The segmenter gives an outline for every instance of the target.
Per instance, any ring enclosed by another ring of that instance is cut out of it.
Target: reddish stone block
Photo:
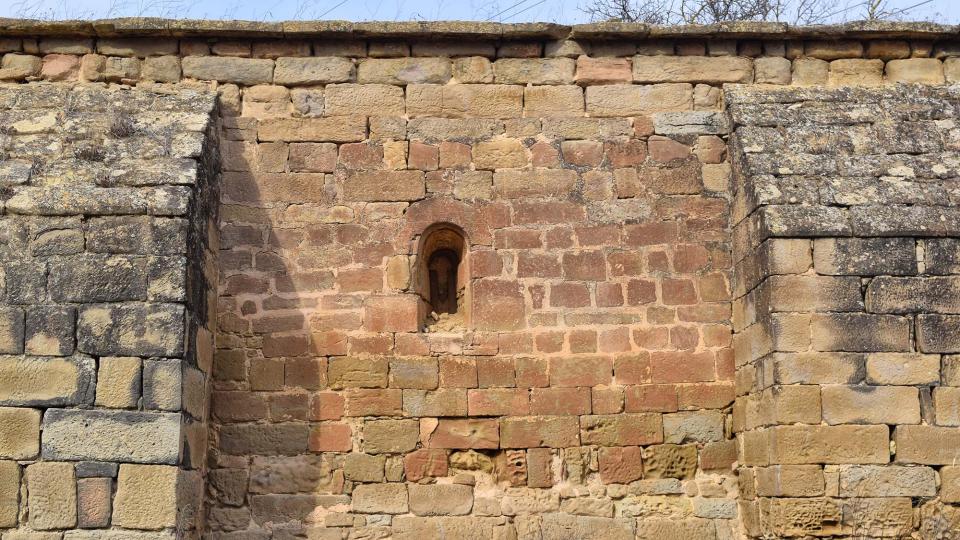
[[[585,210],[582,204],[564,201],[518,201],[512,205],[514,210],[513,219],[514,225],[539,225],[577,222],[585,220]]]
[[[315,332],[310,335],[310,352],[326,356],[341,356],[347,354],[347,334],[336,330],[330,330],[325,332]]]
[[[327,384],[327,360],[324,358],[292,358],[285,361],[284,366],[284,376],[285,386],[295,388],[301,388],[309,390],[314,390],[325,388]]]
[[[514,361],[512,358],[493,357],[476,359],[478,385],[480,388],[501,387],[516,387],[516,375]]]
[[[642,246],[666,244],[673,244],[677,241],[678,235],[677,223],[672,221],[628,225],[624,226],[625,232],[624,244],[631,246]]]
[[[333,392],[320,392],[312,395],[310,406],[309,420],[315,421],[332,420],[339,420],[344,416],[345,408],[345,399],[341,394]]]
[[[394,347],[394,340],[392,334],[382,335],[375,334],[373,335],[349,336],[348,343],[349,354],[354,355],[372,354],[375,355],[385,355],[390,353]]]
[[[539,388],[549,386],[548,361],[543,358],[534,358],[527,357],[516,359],[515,363],[516,375],[516,383],[518,388]]]
[[[675,279],[665,278],[661,280],[661,290],[663,303],[667,305],[687,305],[697,303],[697,298],[695,286],[693,280],[687,279]]]
[[[707,302],[715,302],[730,301],[730,296],[729,285],[726,276],[722,273],[717,272],[702,276],[699,280],[700,293],[702,301]]]
[[[411,141],[409,147],[408,168],[429,171],[438,169],[439,150],[437,146],[425,144],[420,142]]]
[[[652,303],[657,300],[656,290],[656,286],[654,282],[650,280],[640,279],[632,279],[627,282],[627,305],[634,306]]]
[[[633,342],[642,349],[654,350],[659,349],[665,349],[670,342],[670,329],[664,326],[656,326],[648,328],[633,328]]]
[[[650,385],[628,386],[624,388],[625,405],[623,409],[627,412],[674,412],[678,410],[678,399],[676,386],[659,384]]]
[[[607,261],[610,267],[610,275],[614,277],[642,275],[644,273],[643,266],[643,254],[635,251],[614,251],[607,254]]]
[[[687,244],[674,247],[673,263],[674,267],[677,272],[690,273],[698,272],[708,267],[710,262],[709,253],[702,245],[693,245]]]
[[[530,417],[509,417],[500,419],[501,448],[534,448],[538,447],[563,448],[576,446],[580,444],[578,433],[578,418],[574,416],[534,416]]]
[[[310,414],[309,397],[307,393],[299,393],[293,394],[285,393],[283,394],[272,394],[269,399],[270,419],[273,422],[282,422],[298,420],[307,420]]]
[[[345,392],[345,416],[351,417],[364,416],[402,416],[402,389],[354,389]]]
[[[597,351],[597,332],[593,330],[571,330],[568,334],[568,339],[571,353],[592,353]]]
[[[663,442],[663,430],[662,415],[650,413],[581,416],[580,423],[580,438],[583,444],[606,446],[639,446]]]
[[[430,435],[428,441],[428,447],[436,449],[494,449],[499,447],[500,438],[498,421],[494,419],[440,419],[436,428]]]
[[[497,482],[501,483],[505,483],[513,487],[519,487],[527,484],[527,470],[526,453],[522,450],[507,450],[498,453],[494,460],[494,471]]]
[[[589,388],[579,387],[577,388],[535,388],[530,392],[529,413],[536,415],[572,415],[591,414],[591,393]],[[526,414],[521,412],[509,413],[510,414]]]
[[[362,142],[360,143],[352,143],[342,144],[339,149],[339,163],[349,169],[377,169],[382,167],[383,163],[383,147],[377,144]]]
[[[549,359],[549,369],[551,386],[558,387],[567,387],[609,385],[612,381],[612,359],[604,357],[566,357]]]
[[[699,342],[699,333],[698,328],[686,326],[674,326],[670,328],[670,343],[673,348],[684,350],[696,348]]]
[[[498,338],[500,354],[508,355],[525,354],[533,353],[533,340],[531,334],[526,332],[509,332],[499,334]]]
[[[632,385],[648,383],[651,381],[651,367],[648,353],[644,352],[630,355],[621,355],[614,358],[614,374],[616,383],[620,385]]]
[[[439,168],[468,168],[472,160],[471,153],[471,147],[466,144],[449,141],[442,141],[439,146]]]
[[[691,154],[691,148],[681,143],[665,137],[655,135],[648,138],[648,143],[649,155],[654,160],[660,162],[667,162],[677,159],[683,159]]]
[[[488,279],[476,280],[473,289],[473,308],[472,312],[474,328],[482,331],[513,330],[525,327],[525,302],[520,284],[515,281]]]
[[[615,245],[619,244],[620,238],[620,227],[612,225],[601,225],[597,226],[590,226],[576,227],[574,231],[580,246],[590,247],[599,246]]]
[[[606,279],[606,262],[602,252],[598,251],[586,251],[578,253],[565,253],[563,256],[563,270],[565,279],[569,280],[592,281],[602,281]]]
[[[308,441],[308,447],[311,452],[350,452],[352,449],[352,431],[350,426],[346,424],[332,423],[322,423],[315,426],[310,433]]]
[[[452,357],[439,358],[439,387],[444,388],[476,388],[478,384],[477,360],[472,358]]]
[[[377,268],[360,268],[358,269],[349,269],[339,270],[336,281],[340,291],[345,293],[354,292],[371,292],[383,290],[383,271]]]
[[[710,442],[705,444],[700,453],[700,465],[702,469],[707,471],[716,470],[731,470],[737,459],[737,448],[735,439],[726,441]]]
[[[431,449],[423,448],[410,453],[404,456],[404,465],[405,479],[410,482],[417,482],[423,478],[434,477],[443,477],[448,475],[448,456],[446,451],[442,449]]]
[[[529,414],[530,406],[529,397],[527,389],[503,388],[494,388],[492,389],[477,389],[468,391],[468,412],[470,416],[496,416]]]
[[[240,391],[214,391],[211,396],[211,408],[214,418],[224,423],[245,422],[268,419],[268,406],[265,398],[266,394],[260,393]]]
[[[493,277],[500,276],[502,272],[503,264],[499,253],[492,250],[478,250],[470,253],[469,258],[470,269],[472,278]]]
[[[732,330],[730,326],[725,324],[710,324],[701,326],[701,330],[703,345],[708,348],[713,347],[729,347],[732,342]]]
[[[700,352],[679,351],[681,352],[664,351],[651,353],[652,379],[656,383],[707,382],[716,380],[716,375],[714,354],[708,351]]]
[[[597,307],[617,307],[623,305],[624,299],[622,287],[619,283],[607,282],[602,282],[597,284],[596,291],[596,301]]]
[[[627,352],[631,350],[629,330],[626,326],[618,328],[601,331],[598,337],[598,343],[600,352],[608,353]]]
[[[367,331],[376,332],[415,332],[419,330],[419,297],[412,295],[400,295],[396,296],[378,296],[369,298],[365,301],[364,318],[364,327]]]
[[[595,387],[591,389],[591,398],[592,412],[595,414],[614,414],[623,412],[624,408],[624,394],[622,387]]]
[[[309,347],[309,338],[305,335],[269,335],[264,337],[261,350],[264,356],[269,358],[276,357],[283,357],[298,356],[307,352]]]
[[[556,147],[545,141],[539,141],[532,145],[530,149],[532,156],[531,162],[534,167],[559,167],[560,163],[559,152]]]
[[[561,268],[560,263],[556,255],[550,254],[533,253],[525,251],[521,251],[517,256],[517,278],[529,277],[552,278],[561,276]]]
[[[626,484],[641,479],[643,475],[641,448],[634,446],[628,447],[617,447],[601,448],[599,454],[599,465],[601,481],[605,484]]]
[[[538,249],[543,247],[540,230],[520,229],[496,230],[494,237],[494,247],[498,249]]]
[[[585,307],[590,305],[590,292],[586,284],[582,283],[561,282],[550,284],[550,303],[551,307],[563,307],[570,308]]]
[[[553,353],[562,351],[564,343],[564,333],[561,331],[539,332],[535,338],[536,351],[543,353]]]
[[[684,410],[709,409],[721,409],[733,403],[736,393],[733,383],[707,383],[705,384],[699,384],[683,385],[679,386],[679,409]]]
[[[574,245],[573,238],[573,230],[569,227],[557,227],[549,229],[545,235],[545,247],[548,249],[560,249],[569,248]]]
[[[533,448],[526,451],[527,485],[532,488],[548,488],[552,487],[554,483],[552,462],[553,464],[553,453],[550,449],[542,448]]]
[[[603,147],[602,143],[596,141],[576,140],[564,141],[561,144],[561,149],[564,161],[572,165],[579,166],[595,167],[599,166],[603,158]]]
[[[668,272],[672,271],[672,268],[668,254],[664,251],[656,250],[658,251],[652,251],[647,255],[648,267],[651,272]]]
[[[618,140],[606,141],[604,144],[604,152],[608,162],[613,168],[632,167],[642,165],[647,156],[647,147],[645,141],[634,139]]]

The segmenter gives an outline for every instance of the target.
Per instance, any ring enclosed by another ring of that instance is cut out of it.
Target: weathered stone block
[[[136,357],[102,357],[99,362],[97,382],[96,405],[101,407],[116,408],[132,408],[137,406],[141,393],[141,359]]]
[[[466,515],[471,512],[474,502],[473,487],[468,485],[448,484],[408,484],[410,511],[414,514],[420,516]]]
[[[900,496],[915,497],[928,497],[936,495],[936,477],[934,469],[927,467],[912,467],[889,465],[884,466],[868,465],[864,466],[856,465],[840,465],[839,496],[844,497],[896,497]]]
[[[78,355],[67,358],[43,358],[16,356],[0,356],[0,405],[27,406],[55,406],[93,404],[95,392],[96,368],[94,360],[88,357]]]
[[[405,453],[414,449],[419,439],[419,423],[415,420],[371,420],[364,423],[363,431],[364,451],[371,454],[394,453]]]
[[[26,330],[24,338],[24,352],[31,355],[48,356],[65,356],[74,353],[74,340],[76,313],[74,308],[54,306],[33,306],[26,311]]]
[[[348,82],[352,80],[354,73],[354,67],[351,59],[340,57],[281,57],[276,59],[276,65],[274,71],[274,84],[288,86],[322,84]]]
[[[451,79],[451,61],[446,58],[408,58],[384,59],[368,59],[360,61],[358,69],[357,81],[362,84],[376,83],[394,85],[400,85],[426,83],[445,84]]]
[[[505,58],[496,60],[494,64],[495,81],[499,84],[524,84],[547,85],[569,84],[573,83],[576,63],[573,59],[563,58],[543,59],[523,59]]]
[[[38,530],[66,529],[77,526],[77,514],[76,481],[74,467],[69,463],[40,462],[29,465],[26,469],[26,480],[28,487],[28,506],[30,510],[29,523],[32,528]]]
[[[386,484],[366,484],[357,486],[354,490],[352,496],[352,508],[354,512],[378,514],[403,514],[409,512],[407,486],[401,483],[390,483]]]
[[[945,84],[943,63],[939,60],[932,58],[891,59],[885,66],[886,78],[888,82],[900,83]]]
[[[40,428],[40,411],[33,409],[0,407],[0,458],[20,460],[27,460],[35,458],[39,452]]]
[[[660,443],[664,441],[663,425],[662,415],[658,414],[646,413],[632,413],[628,414],[582,416],[580,424],[580,437],[583,444],[595,444],[601,446],[637,446]]]
[[[843,463],[870,464],[889,462],[889,427],[884,425],[858,426],[813,426],[795,425],[793,426],[778,426],[771,429],[768,449],[770,462],[774,464]]]
[[[0,461],[0,527],[7,528],[12,528],[17,526],[19,515],[20,478],[21,474],[19,465],[14,461]]]
[[[750,59],[739,57],[659,56],[634,56],[633,61],[633,82],[649,83],[676,82],[731,83],[746,83],[753,82],[753,64]]]
[[[822,398],[823,420],[829,424],[916,424],[920,422],[920,403],[917,389],[912,387],[882,386],[855,386],[829,385],[821,389]]]
[[[169,411],[176,411],[181,409],[184,390],[183,384],[182,363],[178,360],[145,360],[143,367],[143,407],[147,409]]]
[[[5,307],[0,307],[0,353],[9,354],[18,354],[24,352],[25,325],[24,327],[24,314],[23,309],[3,306]]]
[[[176,304],[154,304],[121,303],[113,304],[86,305],[80,308],[77,334],[78,350],[96,355],[111,356],[131,355],[176,357],[183,354],[185,330],[184,306]]]
[[[85,529],[104,528],[109,526],[112,512],[112,478],[101,478],[83,478],[78,480],[77,491],[78,526]]]
[[[44,459],[115,461],[143,463],[176,463],[179,457],[180,415],[171,413],[154,413],[115,411],[47,409],[43,419],[42,452]]]
[[[138,465],[124,464],[120,466],[113,512],[113,523],[117,526],[130,529],[153,530],[176,526],[177,510],[177,481],[180,473],[178,467],[159,465]]]
[[[182,67],[184,77],[206,80],[212,80],[249,86],[259,84],[268,84],[272,82],[275,61],[267,59],[258,59],[212,56],[187,56],[182,59]]]
[[[274,118],[264,120],[258,123],[257,136],[261,142],[352,142],[364,140],[367,133],[366,118],[359,116],[320,118]]]
[[[342,116],[355,115],[376,116],[395,115],[402,116],[405,112],[404,94],[402,87],[380,84],[351,84],[332,84],[325,87],[325,97],[324,114],[328,116]]]
[[[649,85],[615,85],[589,86],[586,90],[586,110],[592,116],[608,117],[649,115],[657,112],[688,111],[693,109],[693,85],[686,83],[668,83]]]
[[[867,356],[866,369],[867,382],[876,385],[934,385],[940,382],[940,357],[936,355],[931,355],[911,353],[900,354],[896,353],[876,353]]]

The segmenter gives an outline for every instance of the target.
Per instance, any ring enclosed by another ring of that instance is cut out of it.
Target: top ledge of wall
[[[840,25],[802,26],[795,27],[782,23],[756,22],[735,22],[710,25],[654,26],[644,24],[607,22],[567,26],[549,23],[527,23],[509,24],[463,21],[399,22],[299,21],[274,22],[164,19],[158,18],[126,18],[80,21],[52,21],[0,18],[0,36],[34,36],[57,35],[113,37],[156,36],[252,37],[273,38],[297,37],[332,38],[342,37],[409,38],[539,39],[578,39],[599,40],[633,38],[811,38],[824,39],[847,38],[915,38],[930,39],[953,38],[960,36],[960,26],[920,22],[853,22]]]

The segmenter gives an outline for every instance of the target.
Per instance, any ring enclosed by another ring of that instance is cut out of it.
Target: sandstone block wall
[[[211,372],[216,281],[216,244],[208,241],[209,230],[215,234],[216,156],[211,120],[215,99],[211,93],[162,94],[92,85],[38,84],[0,87],[0,439],[0,534],[5,538],[58,538],[85,539],[154,539],[197,536],[203,490],[201,473],[206,445],[206,377]]]
[[[794,29],[773,25],[670,29],[632,25],[533,25],[285,23],[193,26],[175,21],[101,21],[90,24],[0,25],[0,76],[33,104],[46,92],[117,91],[180,103],[187,116],[132,97],[137,114],[190,133],[140,145],[135,169],[112,153],[141,126],[101,114],[108,136],[57,115],[46,129],[70,133],[70,144],[48,151],[71,160],[48,184],[124,185],[115,202],[99,187],[97,212],[151,216],[175,200],[155,193],[126,211],[127,198],[170,185],[194,186],[192,205],[176,207],[194,231],[183,244],[178,237],[111,217],[106,249],[87,238],[78,252],[53,253],[47,275],[53,302],[93,309],[75,343],[95,366],[94,390],[70,410],[60,403],[14,408],[9,425],[62,442],[51,459],[0,462],[27,490],[8,489],[20,530],[65,530],[65,538],[192,537],[228,540],[311,538],[692,538],[880,536],[951,529],[953,471],[949,350],[953,304],[932,291],[951,290],[956,99],[944,86],[960,80],[960,52],[954,28],[928,26]],[[430,261],[437,244],[454,253],[458,315],[431,317]],[[31,523],[31,486],[53,486],[71,468],[80,490],[57,489],[56,508],[76,508],[77,519]],[[154,264],[156,239],[175,245],[187,268],[187,295],[177,296],[172,264]],[[86,214],[85,202],[39,192],[9,200],[54,207],[53,214]],[[210,108],[193,108],[196,91],[218,94],[216,145],[203,146]],[[124,452],[119,469],[89,463],[88,453]],[[18,136],[21,155],[45,155],[44,139]],[[26,336],[36,326],[25,311],[7,327]],[[110,444],[114,435],[139,441],[169,437],[148,447]],[[87,179],[88,162],[112,164],[108,174]],[[77,425],[94,426],[99,438],[73,438]],[[185,501],[203,485],[204,509]],[[71,318],[49,327],[73,333]],[[32,439],[15,434],[6,438],[19,447]],[[16,377],[33,367],[10,364]]]
[[[955,204],[958,161],[957,88],[903,86],[884,90],[758,90],[739,88],[726,94],[735,128],[734,144],[739,182],[734,205],[734,322],[738,396],[733,417],[740,441],[741,518],[748,534],[784,537],[843,535],[902,538],[918,531],[926,539],[960,531],[954,467],[958,458],[956,405],[957,301],[958,214]]]

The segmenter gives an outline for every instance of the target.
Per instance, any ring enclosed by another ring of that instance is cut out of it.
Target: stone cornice
[[[955,39],[960,37],[960,26],[921,22],[852,22],[839,25],[793,26],[782,23],[756,22],[738,22],[709,25],[654,26],[644,24],[607,22],[568,26],[549,23],[523,23],[509,24],[459,21],[403,22],[298,21],[266,22],[226,20],[185,20],[154,18],[125,18],[94,20],[53,21],[0,18],[0,36],[179,37],[314,38],[408,38],[496,40],[557,39],[612,40],[616,39],[699,38],[832,39]]]

